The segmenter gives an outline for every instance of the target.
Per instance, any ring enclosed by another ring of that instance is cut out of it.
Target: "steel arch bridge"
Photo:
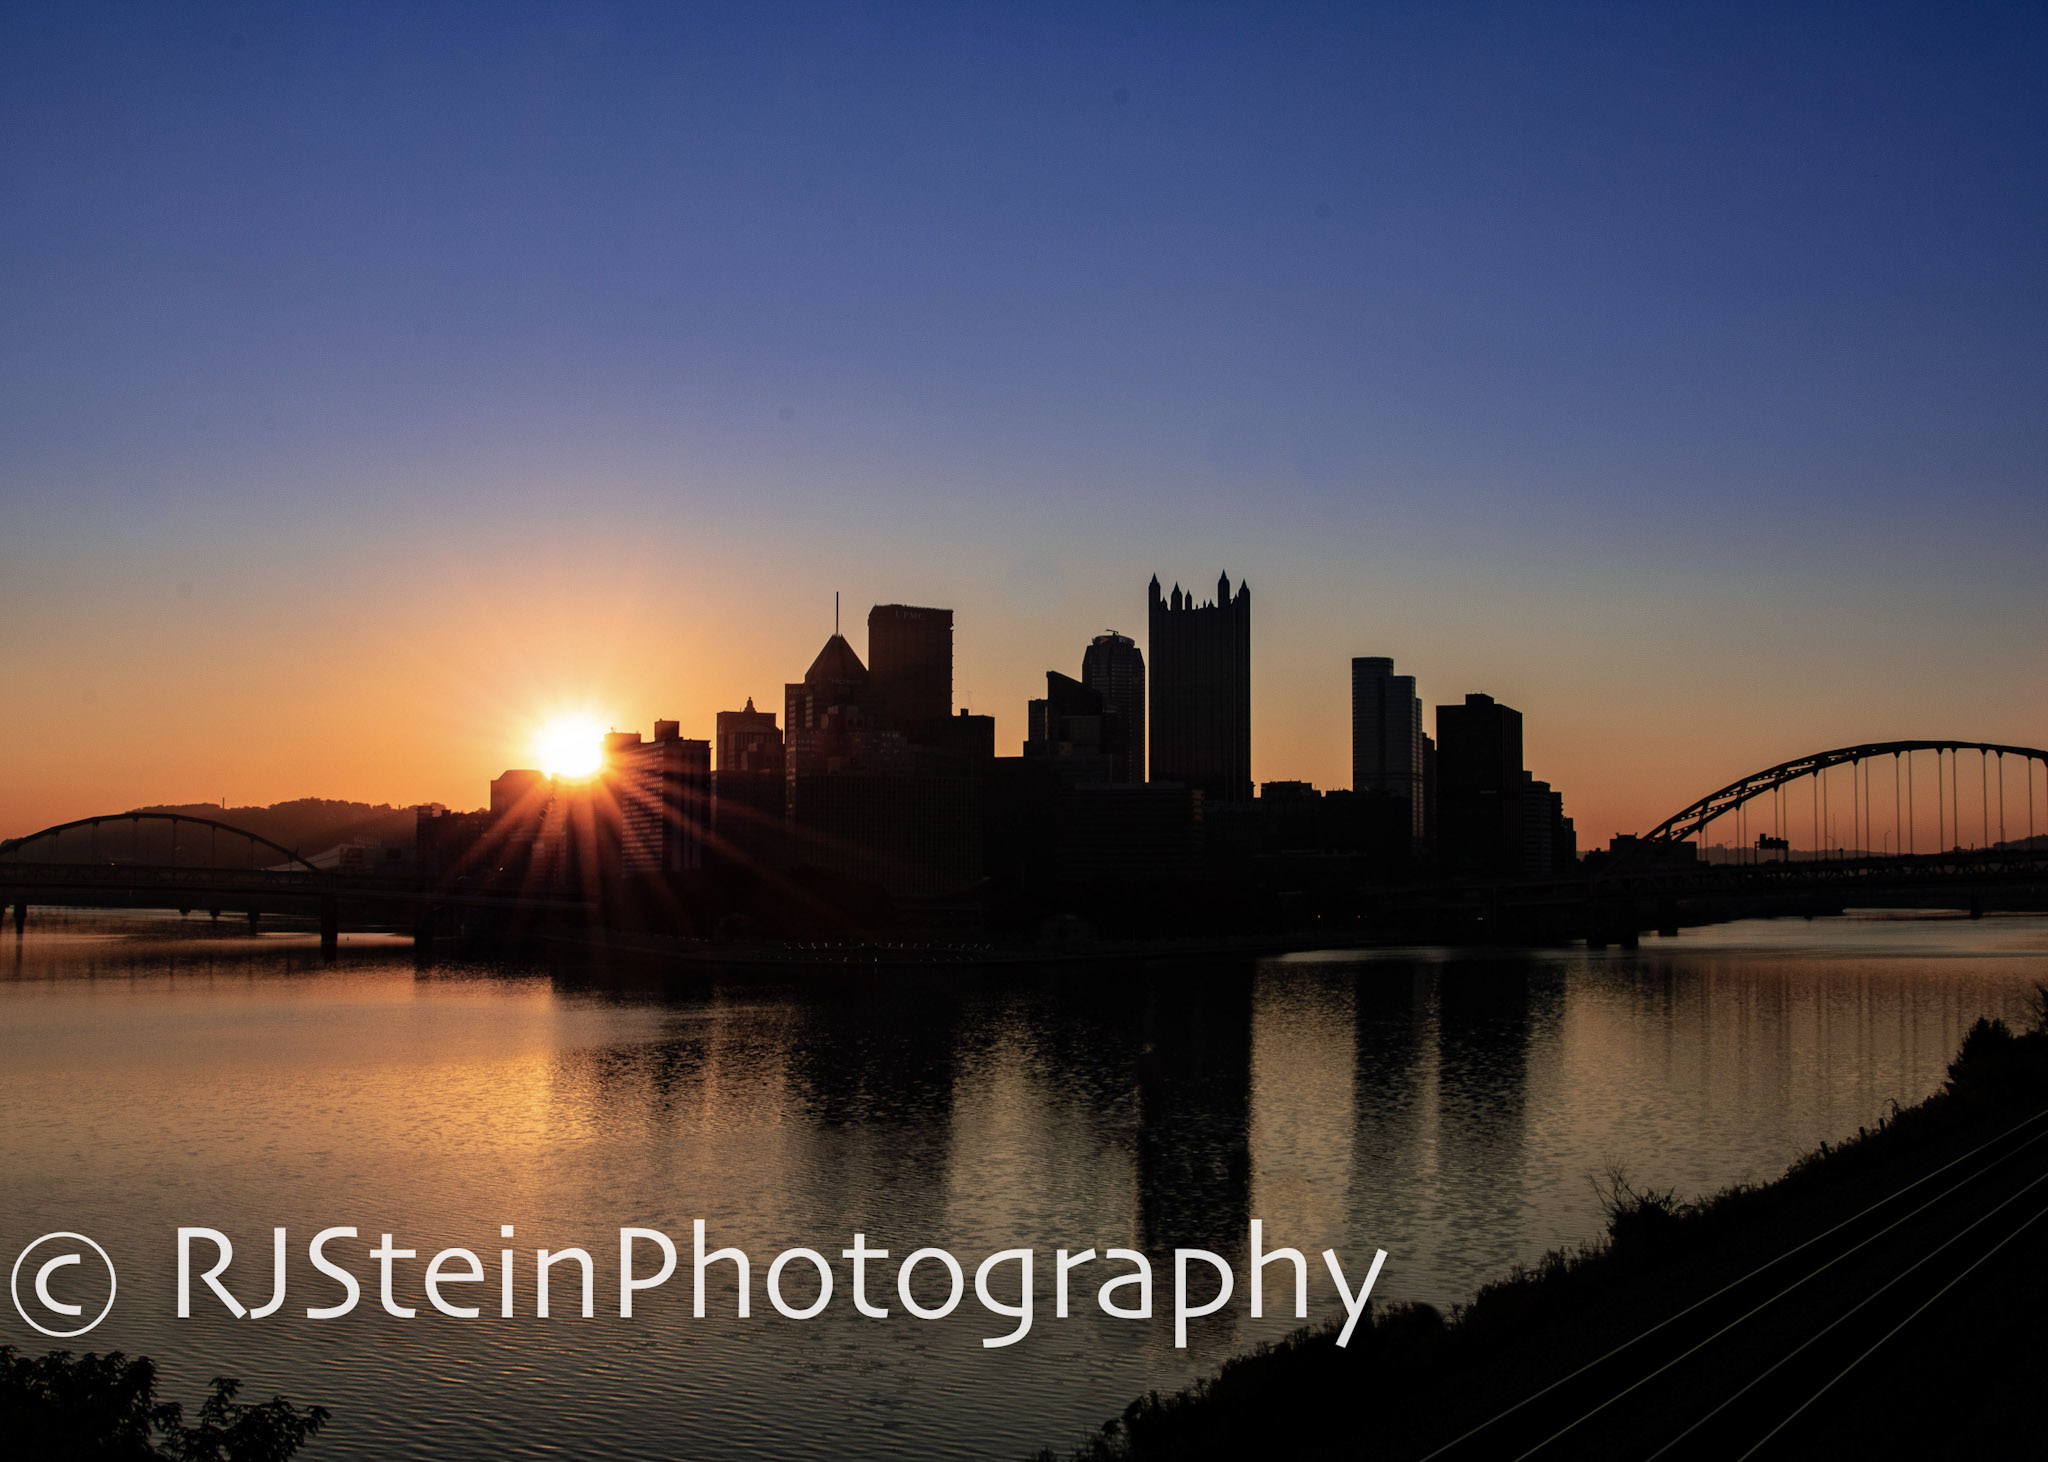
[[[2048,772],[2048,750],[2014,745],[1953,740],[1901,740],[1842,747],[1787,761],[1732,782],[1672,815],[1640,839],[1645,844],[1676,844],[1696,837],[1711,823],[1802,778],[1822,778],[1831,768],[1852,767],[1852,815],[1860,794],[1863,810],[1860,815],[1867,835],[1872,804],[1884,811],[1882,792],[1872,793],[1866,768],[1861,794],[1854,793],[1854,769],[1883,757],[1906,758],[1909,770],[1911,753],[1931,751],[1937,755],[1937,822],[1950,809],[1959,815],[1963,791],[1954,757],[1963,752],[1977,752],[1985,765],[1996,756],[2000,773],[1995,805],[1983,765],[1979,767],[1987,835],[1995,810],[2002,840],[2005,804],[2003,774],[2005,758],[2018,758],[2026,764],[2026,836],[2035,835],[2032,765],[2039,761]],[[1912,817],[1911,771],[1903,794],[1894,773],[1893,813],[1900,813],[1899,798],[1904,797],[1904,818]],[[1948,754],[1953,797],[1941,791],[1942,755]],[[1937,843],[1943,836],[1937,826]]]
[[[298,853],[262,836],[224,822],[180,813],[135,811],[89,817],[51,826],[17,838],[0,841],[0,860],[20,862],[23,848],[47,838],[54,850],[61,851],[62,834],[81,828],[97,829],[106,824],[168,823],[172,825],[172,867],[176,861],[176,824],[187,824],[244,839],[252,850],[258,846],[272,850],[305,871],[316,874],[325,873]]]

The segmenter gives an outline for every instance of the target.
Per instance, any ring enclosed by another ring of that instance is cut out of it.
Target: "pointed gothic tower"
[[[1227,574],[1219,574],[1216,602],[1199,605],[1176,584],[1169,598],[1160,600],[1156,575],[1148,593],[1149,731],[1149,775],[1152,780],[1181,782],[1200,789],[1212,800],[1242,801],[1251,799],[1249,660],[1250,598],[1248,584],[1241,584],[1233,596]]]

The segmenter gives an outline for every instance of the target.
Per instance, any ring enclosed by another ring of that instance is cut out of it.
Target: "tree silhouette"
[[[76,1462],[129,1462],[133,1459],[173,1458],[181,1462],[284,1462],[327,1423],[330,1414],[322,1407],[298,1408],[281,1395],[257,1405],[237,1401],[238,1380],[217,1376],[194,1424],[186,1425],[179,1403],[156,1401],[156,1365],[146,1357],[131,1359],[119,1352],[78,1356],[60,1349],[32,1359],[10,1346],[0,1346],[0,1449],[15,1457],[72,1459]]]

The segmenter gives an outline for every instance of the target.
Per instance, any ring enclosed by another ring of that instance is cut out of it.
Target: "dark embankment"
[[[1341,1351],[1331,1330],[1307,1331],[1227,1363],[1217,1375],[1174,1395],[1147,1395],[1069,1453],[1040,1452],[1040,1462],[1274,1457],[1470,1458],[1743,1457],[1833,1456],[1939,1458],[2048,1455],[2039,1397],[2042,1310],[2048,1287],[2048,1034],[1980,1021],[1967,1037],[1941,1092],[1803,1160],[1777,1181],[1691,1202],[1613,1182],[1606,1239],[1507,1276],[1446,1317],[1426,1306],[1377,1307]]]

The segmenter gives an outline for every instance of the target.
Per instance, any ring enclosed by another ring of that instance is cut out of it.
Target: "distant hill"
[[[412,808],[316,798],[304,798],[263,806],[223,808],[215,804],[154,805],[131,810],[180,814],[209,819],[243,829],[310,857],[344,842],[373,841],[410,846],[415,836],[415,814]]]

